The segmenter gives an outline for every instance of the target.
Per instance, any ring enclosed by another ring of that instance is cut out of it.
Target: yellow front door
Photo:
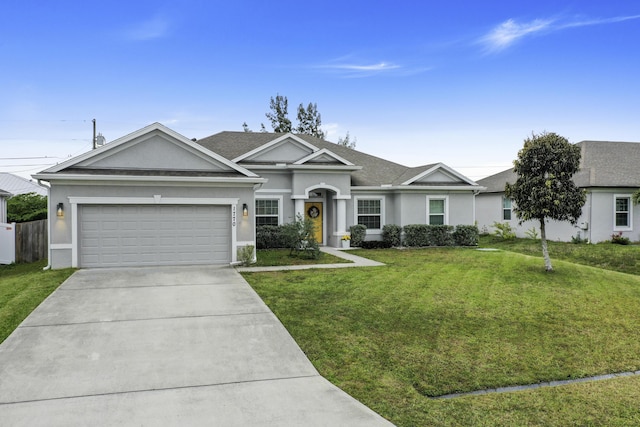
[[[323,244],[323,206],[322,202],[305,202],[305,218],[310,218],[313,222],[315,230],[315,234],[316,240],[319,244]]]

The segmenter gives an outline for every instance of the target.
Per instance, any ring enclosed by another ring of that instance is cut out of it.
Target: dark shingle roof
[[[376,186],[388,184],[398,185],[435,165],[428,165],[412,168],[405,166],[324,140],[308,135],[296,134],[296,136],[321,149],[325,148],[363,169],[352,172],[352,186]],[[236,158],[282,136],[284,134],[253,132],[237,132],[225,131],[196,141],[197,143],[210,150],[229,159]]]
[[[581,147],[581,168],[574,176],[574,181],[576,185],[583,188],[590,187],[640,187],[640,147],[640,143],[632,142],[585,141],[575,144]],[[507,182],[514,183],[517,177],[513,170],[509,169],[480,180],[477,183],[488,188],[483,192],[502,192]]]

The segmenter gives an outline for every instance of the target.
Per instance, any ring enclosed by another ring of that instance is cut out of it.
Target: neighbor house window
[[[428,224],[433,225],[446,225],[448,221],[447,218],[447,197],[428,197],[427,204],[428,211],[427,214]]]
[[[615,223],[614,230],[626,229],[630,229],[632,225],[631,221],[632,215],[632,211],[631,196],[623,195],[625,196],[615,195]]]
[[[512,219],[512,203],[511,199],[504,197],[503,196],[502,203],[502,218],[504,221],[508,221]]]
[[[256,199],[255,215],[256,217],[256,226],[267,225],[279,225],[279,199]]]
[[[369,229],[381,229],[383,220],[382,222],[383,199],[357,199],[357,224],[365,225]]]

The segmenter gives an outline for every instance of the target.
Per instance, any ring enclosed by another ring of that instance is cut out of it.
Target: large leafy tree
[[[39,220],[47,218],[47,197],[33,192],[31,193],[21,194],[10,197],[7,202],[7,216],[8,222],[14,222],[18,223]]]
[[[567,139],[554,133],[543,132],[526,139],[523,146],[514,162],[514,170],[518,177],[514,184],[507,183],[505,189],[506,196],[514,201],[514,211],[521,223],[528,220],[538,220],[540,225],[542,248],[546,271],[552,271],[552,266],[548,251],[545,227],[547,219],[566,221],[575,224],[580,216],[582,208],[586,200],[585,192],[577,187],[571,177],[579,170],[581,154],[580,148],[569,143]]]

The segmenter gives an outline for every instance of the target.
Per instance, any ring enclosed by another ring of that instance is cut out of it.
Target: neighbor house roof
[[[440,164],[430,164],[417,167],[408,167],[328,141],[308,135],[296,134],[295,137],[303,140],[320,150],[325,149],[362,168],[351,172],[352,186],[373,186],[390,185],[394,186],[401,185],[408,180]],[[200,145],[229,159],[235,159],[264,145],[282,136],[284,134],[256,132],[240,132],[226,131],[195,141]],[[474,183],[460,179],[468,185]]]
[[[640,169],[638,165],[640,161],[640,143],[634,142],[586,141],[581,141],[575,145],[581,147],[581,162],[580,169],[574,176],[574,181],[578,187],[584,188],[593,187],[640,187]],[[514,183],[518,177],[512,168],[477,181],[480,184],[488,189],[482,192],[503,192],[507,182]]]
[[[25,194],[33,192],[46,197],[49,193],[47,188],[29,180],[10,173],[0,173],[0,188],[11,195]]]

